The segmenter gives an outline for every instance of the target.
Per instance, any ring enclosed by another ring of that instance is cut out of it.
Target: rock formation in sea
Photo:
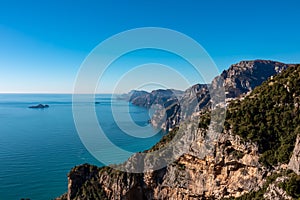
[[[49,105],[45,104],[46,105],[40,104],[33,106],[29,106],[29,108],[37,108],[38,109],[49,108]]]

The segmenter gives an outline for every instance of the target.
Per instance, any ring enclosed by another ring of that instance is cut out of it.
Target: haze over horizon
[[[82,62],[99,43],[120,32],[141,27],[161,27],[175,30],[187,35],[203,46],[214,61],[220,72],[233,64],[242,60],[266,59],[289,63],[300,63],[300,49],[299,24],[300,14],[298,10],[300,2],[296,1],[274,1],[270,3],[266,1],[208,1],[204,2],[184,1],[153,1],[149,2],[133,1],[127,2],[92,1],[86,2],[69,0],[61,2],[56,0],[44,2],[34,0],[24,1],[1,1],[0,6],[0,65],[1,69],[0,88],[0,93],[72,93],[75,79]],[[133,67],[144,64],[153,63],[160,63],[172,67],[187,78],[192,85],[201,82],[195,74],[190,64],[176,56],[166,52],[150,50],[129,53],[113,63],[111,68],[104,77],[102,88],[98,93],[113,93],[112,83]],[[187,86],[177,83],[177,78],[163,74],[173,83],[172,88],[184,90]],[[129,88],[133,89],[130,84],[120,89],[119,93],[128,92]],[[148,86],[149,90],[162,87],[153,85]],[[141,79],[142,75],[135,78]]]

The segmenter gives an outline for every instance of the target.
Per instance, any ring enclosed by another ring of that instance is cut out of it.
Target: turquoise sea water
[[[52,199],[67,191],[67,174],[71,168],[78,164],[89,163],[101,166],[102,164],[93,157],[86,149],[79,138],[73,120],[71,95],[37,94],[0,94],[0,200],[17,200],[23,198],[29,198],[32,200],[43,200]],[[141,151],[150,148],[162,137],[163,133],[158,133],[151,137],[143,139],[129,136],[123,132],[113,120],[111,109],[113,103],[116,111],[120,110],[121,119],[125,124],[128,122],[127,115],[121,115],[124,110],[124,106],[128,106],[127,102],[120,100],[113,99],[108,95],[98,95],[96,99],[100,103],[95,106],[98,118],[104,129],[108,130],[107,136],[112,142],[120,147],[133,152]],[[149,115],[148,110],[138,107],[129,104],[129,112],[132,119],[140,126],[146,126],[149,119]],[[39,104],[48,104],[50,107],[46,109],[29,109],[28,106]],[[86,105],[82,105],[80,109],[84,109]],[[118,153],[111,152],[111,156]]]

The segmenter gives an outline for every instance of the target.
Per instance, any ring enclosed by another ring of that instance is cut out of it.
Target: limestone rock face
[[[235,98],[252,90],[270,77],[279,73],[290,66],[290,65],[274,61],[266,60],[255,60],[253,61],[242,61],[236,64],[231,65],[231,66],[228,70],[224,70],[220,76],[224,78],[224,85],[226,92],[226,98]]]
[[[193,152],[181,156],[176,163],[169,165],[163,178],[163,182],[154,189],[154,199],[188,199],[192,198],[199,199],[205,199],[209,198],[218,199],[222,199],[228,197],[238,197],[248,192],[257,190],[262,186],[265,181],[263,177],[266,175],[267,171],[258,163],[258,149],[254,144],[241,142],[240,138],[227,133],[220,136],[220,138],[214,144],[214,149],[213,153],[207,155],[202,158],[195,156]],[[194,141],[200,143],[202,141]]]
[[[151,120],[151,124],[156,128],[161,128],[165,130],[171,130],[182,121],[186,119],[190,113],[198,112],[201,109],[208,105],[210,98],[208,87],[206,84],[196,84],[189,88],[182,94],[181,98],[174,101],[174,99],[170,99],[163,104],[153,115]]]
[[[179,123],[187,118],[187,114],[192,112],[183,109],[188,108],[196,112],[206,107],[211,107],[211,94],[212,90],[221,86],[224,87],[226,99],[230,100],[231,99],[240,97],[251,91],[272,76],[277,74],[289,67],[294,65],[290,64],[286,64],[274,61],[264,60],[254,60],[252,61],[242,61],[236,64],[231,65],[229,69],[224,71],[218,76],[214,78],[211,84],[197,84],[187,89],[184,93],[181,99],[171,104],[169,102],[168,106],[160,107],[163,108],[152,117],[151,122],[154,127],[170,130],[177,126]]]
[[[193,143],[190,146],[191,151],[181,156],[173,163],[159,170],[140,174],[121,172],[108,167],[99,168],[86,164],[73,168],[68,176],[68,193],[61,196],[59,200],[111,199],[116,200],[149,200],[170,199],[174,200],[191,199],[215,199],[234,198],[239,197],[250,192],[257,191],[262,188],[266,181],[266,177],[271,174],[274,170],[267,169],[258,162],[259,158],[258,147],[252,143],[242,141],[239,136],[233,135],[229,132],[224,132],[214,143],[213,152],[202,157],[197,156],[192,149],[196,148]],[[289,178],[285,176],[280,176],[273,183],[269,184],[264,195],[264,199],[274,200],[288,200],[293,199],[279,185]],[[198,140],[204,136],[194,137],[196,143],[200,145],[204,141]],[[274,172],[279,173],[279,169]]]
[[[238,136],[234,136],[229,133],[224,133],[214,143],[212,154],[205,155],[204,157],[198,157],[196,153],[192,151],[183,155],[175,162],[160,170],[141,174],[135,174],[122,172],[107,168],[97,168],[87,165],[76,167],[70,172],[68,180],[69,181],[67,199],[113,199],[117,200],[126,199],[195,199],[207,199],[211,198],[218,199],[222,199],[228,197],[238,197],[250,191],[258,190],[265,182],[264,178],[268,171],[258,163],[259,156],[257,146],[253,144],[242,142]],[[200,137],[195,137],[195,143],[201,144]],[[191,149],[196,148],[195,144],[191,144]]]
[[[300,175],[300,133],[297,137],[295,145],[292,156],[288,165],[288,169],[290,169],[294,171],[297,175]]]
[[[284,176],[282,177],[278,177],[275,182],[269,185],[267,189],[265,195],[264,193],[264,198],[267,200],[292,200],[293,198],[288,195],[283,189],[279,187],[279,184],[283,182],[289,178]]]

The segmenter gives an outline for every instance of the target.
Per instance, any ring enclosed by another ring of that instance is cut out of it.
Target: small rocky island
[[[45,104],[46,105],[40,104],[34,106],[30,106],[27,108],[31,108],[40,109],[49,108],[49,105]]]

